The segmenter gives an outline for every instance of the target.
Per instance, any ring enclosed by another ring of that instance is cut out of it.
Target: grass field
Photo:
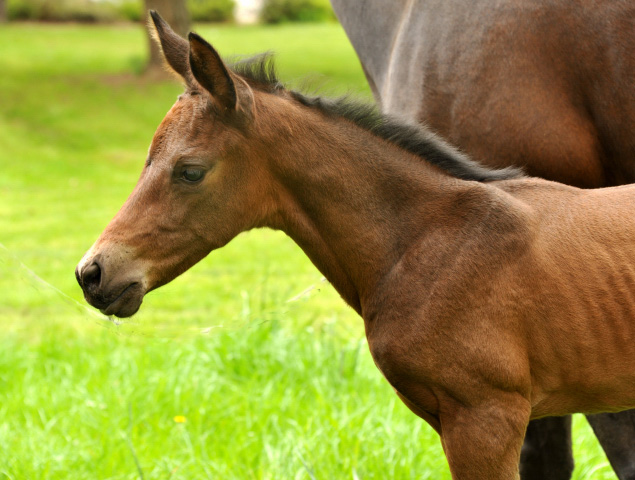
[[[436,434],[402,405],[372,363],[363,336],[362,322],[348,309],[293,243],[277,232],[260,231],[244,234],[167,286],[148,295],[141,310],[130,322],[117,326],[88,313],[73,274],[75,265],[128,195],[140,172],[152,133],[181,90],[175,83],[149,83],[133,74],[142,66],[146,44],[141,29],[130,26],[89,27],[18,24],[0,27],[0,361],[0,479],[447,479],[450,475]],[[339,25],[322,25],[242,28],[201,26],[198,30],[225,55],[276,50],[281,77],[297,85],[307,74],[339,91],[368,92],[359,64]],[[583,418],[575,418],[576,479],[615,479]]]

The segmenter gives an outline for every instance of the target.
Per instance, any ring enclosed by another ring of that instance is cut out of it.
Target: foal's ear
[[[229,110],[235,110],[237,106],[237,93],[235,84],[232,76],[215,49],[201,37],[194,33],[189,33],[189,57],[190,67],[194,77],[199,84],[208,91],[215,100],[219,102],[222,107]]]
[[[189,42],[174,32],[167,22],[166,23],[156,11],[151,10],[150,15],[154,25],[153,36],[155,40],[159,42],[166,61],[171,68],[186,81],[188,85],[192,84],[193,79],[188,59],[189,46]]]

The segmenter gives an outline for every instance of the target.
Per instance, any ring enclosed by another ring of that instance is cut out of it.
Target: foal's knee
[[[441,405],[441,420],[442,442],[449,464],[454,479],[487,480],[506,480],[519,478],[518,464],[525,431],[530,416],[531,408],[529,403],[521,394],[506,392],[485,399],[477,405],[467,406],[457,402],[449,402]]]

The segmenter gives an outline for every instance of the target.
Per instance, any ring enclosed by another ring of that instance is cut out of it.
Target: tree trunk
[[[178,35],[186,37],[190,29],[191,25],[190,16],[186,4],[186,0],[145,0],[146,18],[149,18],[149,10],[156,10]],[[146,67],[146,74],[160,76],[166,72],[164,66],[164,60],[156,41],[151,36],[148,31],[149,51],[149,61]]]
[[[7,15],[6,0],[0,0],[0,23],[6,23],[8,19]]]

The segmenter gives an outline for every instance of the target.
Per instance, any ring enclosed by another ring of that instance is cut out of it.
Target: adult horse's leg
[[[630,410],[618,413],[608,413],[593,415],[588,415],[587,418],[592,427],[594,432],[606,454],[612,467],[620,480],[635,480],[635,410]]]
[[[549,417],[531,421],[528,425],[524,444],[521,451],[520,464],[520,476],[522,480],[570,480],[573,471],[574,463],[572,452],[571,429],[571,415],[562,417]]]
[[[496,397],[485,400],[477,405],[467,405],[458,402],[451,404],[446,403],[440,406],[441,440],[450,468],[453,480],[511,480],[519,478],[518,464],[523,440],[531,409],[529,402],[518,393],[500,392]]]

